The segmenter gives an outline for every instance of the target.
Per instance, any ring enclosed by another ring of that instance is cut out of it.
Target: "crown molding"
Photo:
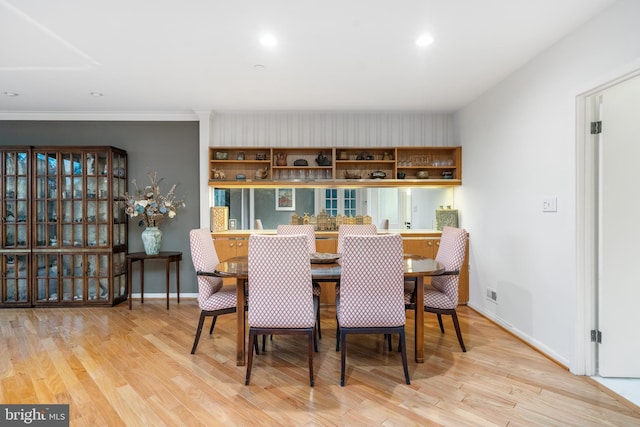
[[[179,112],[79,112],[70,111],[68,112],[27,112],[23,111],[11,112],[4,112],[0,111],[0,120],[43,121],[199,121],[199,116],[195,111]]]

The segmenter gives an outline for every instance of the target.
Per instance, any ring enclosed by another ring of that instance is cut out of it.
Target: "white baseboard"
[[[471,308],[500,326],[534,348],[535,349],[546,356],[569,369],[570,363],[568,359],[558,354],[550,348],[514,327],[497,316],[493,313],[485,311],[483,308],[476,306],[471,303],[466,304]]]
[[[144,299],[162,299],[166,300],[166,293],[150,293],[144,292]],[[180,293],[180,299],[197,299],[198,294],[194,293]],[[132,299],[140,299],[141,295],[140,293],[132,293]],[[177,293],[170,293],[169,295],[170,299],[177,299]]]

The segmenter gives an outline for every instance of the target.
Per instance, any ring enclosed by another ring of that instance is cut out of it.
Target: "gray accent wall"
[[[196,279],[190,255],[188,235],[190,229],[199,227],[199,179],[198,165],[199,123],[194,121],[167,122],[101,121],[0,121],[0,145],[61,146],[113,146],[126,150],[128,154],[129,191],[134,191],[130,182],[134,177],[141,186],[148,182],[147,171],[157,171],[159,177],[165,178],[161,188],[163,192],[168,191],[173,184],[177,184],[176,194],[185,200],[186,206],[174,219],[166,221],[161,227],[163,234],[161,250],[183,252],[183,261],[180,265],[181,293],[197,293]],[[159,261],[145,263],[145,294],[166,292],[164,263]],[[129,252],[144,251],[140,234],[144,229],[133,220],[129,222]],[[139,293],[139,266],[137,262],[133,268],[133,293]],[[171,292],[175,293],[175,274],[173,264],[171,270]]]

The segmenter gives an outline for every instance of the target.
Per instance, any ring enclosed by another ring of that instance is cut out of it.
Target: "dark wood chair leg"
[[[320,307],[320,298],[316,296],[314,296],[314,308],[316,311],[316,325],[318,334],[318,338],[321,339],[322,337],[321,332],[321,328]],[[313,284],[314,288],[317,287],[319,288],[320,286],[319,282],[314,281]]]
[[[245,381],[245,385],[249,385],[251,373],[253,358],[254,349],[257,344],[255,340],[255,333],[252,331],[250,331],[249,336],[249,348],[250,350],[248,356],[248,360]]]
[[[313,360],[313,356],[314,348],[315,345],[315,351],[317,351],[317,347],[316,343],[314,329],[308,333],[308,356],[309,370],[310,386],[313,387],[314,385]]]
[[[321,323],[320,312],[320,308],[318,305],[318,309],[316,315],[316,319],[318,338],[320,339],[322,338],[321,331]]]
[[[216,323],[217,317],[215,314],[213,317],[212,323],[211,325],[209,334],[211,335],[212,334]]]
[[[455,310],[453,310],[452,314],[451,314],[459,343],[463,352],[466,352],[466,347],[465,347],[461,333],[460,326],[458,320],[457,314]]]
[[[200,317],[198,325],[194,342],[191,352],[191,354],[194,354],[196,350],[199,341],[203,326],[205,318],[206,318],[206,313],[205,311],[201,311]],[[215,316],[214,318],[214,323],[215,321]]]
[[[399,333],[401,353],[406,384],[410,384],[410,380],[409,376],[407,359],[406,348],[406,340],[405,331],[403,330]]]
[[[441,332],[442,333],[446,332],[444,330],[442,319],[442,317],[440,313],[437,313],[437,317]]]
[[[316,328],[314,326],[313,331],[313,340],[314,352],[318,352],[318,348],[317,344],[318,340],[318,332]]]
[[[340,330],[340,339],[342,348],[341,351],[341,372],[340,385],[344,387],[345,381],[346,358],[346,334],[344,330]]]

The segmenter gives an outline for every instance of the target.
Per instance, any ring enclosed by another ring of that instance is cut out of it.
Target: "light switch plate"
[[[542,211],[545,212],[557,212],[557,198],[558,197],[554,196],[543,197],[543,207]]]

